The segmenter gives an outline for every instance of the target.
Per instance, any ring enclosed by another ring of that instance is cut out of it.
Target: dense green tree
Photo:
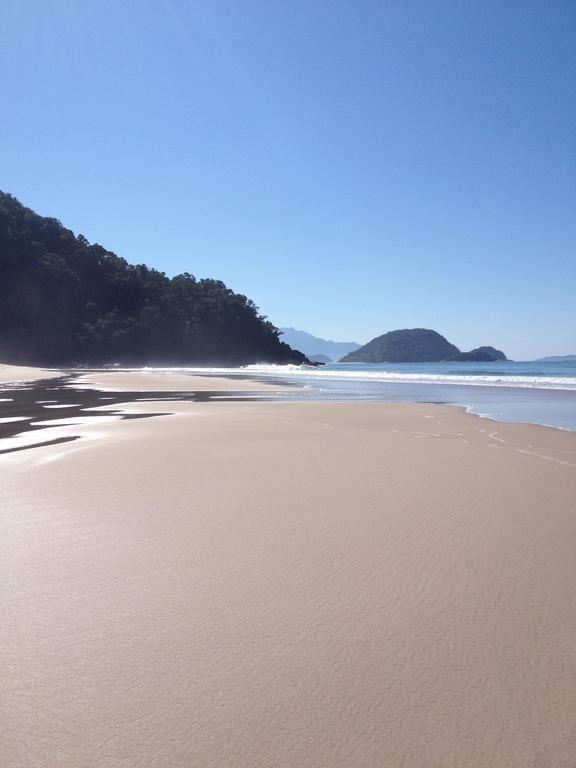
[[[0,192],[0,360],[54,365],[80,363],[101,364],[114,361],[128,364],[163,363],[243,364],[260,361],[306,363],[305,357],[280,340],[278,330],[247,297],[235,293],[218,280],[196,278],[187,272],[170,279],[163,273],[141,264],[133,265],[80,235],[76,236],[56,219],[43,217],[24,207],[11,195]]]

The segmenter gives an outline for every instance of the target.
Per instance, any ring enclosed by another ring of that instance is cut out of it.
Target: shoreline
[[[466,408],[470,412],[498,422],[538,424],[563,431],[576,431],[576,390],[561,387],[506,386],[499,384],[466,384],[417,381],[383,381],[376,377],[348,379],[329,370],[324,378],[321,372],[284,370],[257,367],[250,369],[183,368],[131,371],[124,371],[123,376],[148,376],[152,381],[168,377],[181,377],[184,382],[191,377],[200,377],[200,381],[227,377],[231,381],[241,382],[247,380],[253,381],[255,386],[269,385],[286,389],[286,398],[331,402],[376,401],[394,403],[437,402]]]
[[[386,395],[376,396],[370,390],[365,395],[340,391],[308,389],[303,376],[291,377],[289,373],[271,375],[243,369],[230,370],[219,376],[210,369],[178,369],[152,370],[147,368],[131,369],[46,369],[0,365],[0,389],[42,380],[69,377],[68,387],[76,389],[92,389],[103,392],[120,393],[124,391],[164,393],[194,391],[198,393],[211,392],[225,392],[250,393],[263,398],[276,397],[293,402],[379,402],[398,405],[414,403],[440,404],[460,409],[468,414],[499,424],[527,424],[565,432],[576,432],[576,419],[571,417],[566,423],[551,423],[525,415],[519,418],[507,414],[505,410],[500,413],[486,411],[484,404],[462,401],[456,395],[459,385],[448,385],[444,390],[443,399],[413,399],[406,391],[407,384],[386,386]],[[479,390],[498,390],[507,389],[516,394],[524,389],[531,398],[536,392],[547,393],[553,397],[566,397],[570,391],[561,389],[539,390],[517,387],[493,387],[486,385]],[[576,392],[571,399],[565,404],[571,414],[576,405]],[[433,393],[440,385],[419,382],[417,387],[431,387]],[[465,390],[473,389],[472,385],[466,385]],[[396,394],[388,394],[392,389]]]
[[[343,389],[334,395],[329,388],[318,392],[306,382],[306,375],[293,376],[289,373],[275,374],[239,369],[235,372],[231,369],[219,376],[214,369],[207,369],[202,373],[197,369],[146,370],[137,369],[115,372],[105,372],[105,377],[100,377],[100,371],[92,379],[97,387],[112,391],[133,388],[135,381],[140,381],[139,387],[177,389],[176,383],[180,384],[182,389],[194,389],[202,392],[210,389],[263,391],[269,394],[275,393],[291,401],[336,402],[380,402],[392,404],[428,403],[440,404],[462,409],[468,414],[499,423],[531,424],[561,431],[576,432],[576,415],[565,423],[549,423],[526,414],[522,417],[516,418],[505,410],[498,413],[491,413],[484,410],[486,403],[474,403],[466,398],[458,400],[459,385],[451,384],[444,388],[441,399],[437,399],[436,393],[442,385],[419,382],[416,387],[430,387],[431,400],[411,398],[407,383],[398,384],[384,383],[385,395],[374,396],[374,392],[367,391],[364,396],[348,393]],[[549,398],[569,398],[565,404],[570,413],[576,414],[576,392],[556,388],[544,389],[482,385],[479,394],[483,397],[490,396],[493,390],[507,390],[516,397],[538,397],[538,392]],[[108,373],[119,383],[114,387],[109,386]],[[475,389],[474,385],[467,385],[463,387],[467,395]],[[553,410],[547,417],[558,417]],[[395,395],[386,394],[395,389]],[[314,384],[318,385],[318,380],[314,378]],[[166,381],[172,382],[169,388]],[[188,374],[185,370],[194,371]]]
[[[143,370],[152,374],[182,373],[187,372],[193,375],[235,376],[239,371],[257,377],[265,376],[332,381],[336,380],[388,384],[402,384],[441,385],[501,388],[568,392],[576,391],[576,378],[572,376],[497,375],[492,371],[488,373],[469,373],[465,371],[449,374],[445,373],[439,374],[428,371],[416,373],[411,370],[393,371],[386,369],[378,369],[378,365],[387,364],[374,364],[370,369],[342,370],[339,366],[358,365],[354,363],[332,363],[325,366],[315,366],[260,364],[240,368],[211,366],[201,367],[146,367],[142,369],[130,368],[119,369],[128,373]],[[388,364],[409,367],[443,365],[440,363],[420,364],[415,362],[406,364]],[[542,380],[537,384],[527,384],[537,379]],[[538,361],[529,361],[520,365],[530,364]]]
[[[31,431],[24,417],[0,419],[0,456],[31,450],[51,448],[53,442],[61,449],[65,443],[72,450],[90,440],[92,436],[118,438],[125,425],[125,419],[172,417],[191,415],[198,406],[217,408],[223,403],[244,402],[261,406],[280,407],[298,406],[312,408],[381,409],[382,413],[410,414],[413,409],[430,410],[425,418],[432,419],[438,415],[451,414],[476,426],[481,433],[497,435],[505,428],[511,428],[511,433],[531,447],[533,436],[549,434],[553,443],[555,434],[568,435],[576,439],[576,431],[550,425],[501,421],[488,415],[476,413],[466,406],[448,403],[373,402],[365,401],[342,401],[286,399],[286,389],[279,389],[273,385],[252,387],[246,381],[244,387],[237,388],[233,379],[204,377],[187,377],[189,385],[187,391],[176,385],[183,382],[138,381],[129,389],[125,380],[117,380],[114,386],[98,386],[102,380],[64,382],[62,390],[70,390],[70,400],[79,400],[78,391],[83,390],[96,393],[84,403],[42,406],[54,410],[46,411],[33,407],[24,408],[31,418],[31,424],[43,427]],[[115,396],[98,398],[97,393]],[[20,413],[23,406],[17,405],[16,411]],[[153,390],[148,388],[152,382],[156,385]],[[150,394],[149,398],[135,396]]]

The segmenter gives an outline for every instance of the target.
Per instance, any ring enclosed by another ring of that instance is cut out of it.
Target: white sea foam
[[[326,370],[305,365],[293,365],[253,364],[241,368],[221,367],[176,367],[166,368],[148,367],[142,370],[153,372],[166,372],[230,376],[248,374],[255,376],[273,376],[294,377],[321,380],[333,380],[366,382],[459,385],[540,389],[554,389],[576,391],[576,377],[525,376],[486,374],[447,374],[371,371]]]

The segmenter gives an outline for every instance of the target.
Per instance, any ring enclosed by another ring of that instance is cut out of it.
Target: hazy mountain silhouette
[[[360,345],[354,342],[338,342],[317,337],[307,332],[290,327],[285,327],[280,329],[282,335],[282,339],[294,349],[298,350],[307,356],[323,355],[328,357],[335,362],[339,360],[348,353],[359,349]]]
[[[570,355],[562,355],[550,356],[539,358],[534,362],[576,362],[576,355],[572,354]]]

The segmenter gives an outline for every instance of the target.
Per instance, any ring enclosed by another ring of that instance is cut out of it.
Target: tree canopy
[[[128,364],[221,364],[236,365],[256,362],[305,363],[306,357],[280,340],[280,332],[246,296],[235,293],[219,280],[196,278],[187,272],[169,279],[164,273],[141,264],[133,265],[97,244],[90,244],[83,235],[76,236],[56,219],[38,215],[7,193],[0,192],[0,357],[7,361],[49,365],[121,363]]]

